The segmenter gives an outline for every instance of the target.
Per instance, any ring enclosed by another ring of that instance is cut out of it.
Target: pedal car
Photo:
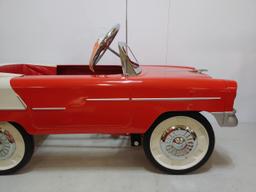
[[[139,145],[143,143],[145,154],[155,166],[166,173],[177,174],[182,174],[190,172],[202,166],[209,158],[213,152],[215,140],[213,128],[206,118],[201,114],[202,111],[211,113],[215,118],[220,126],[236,126],[238,122],[233,106],[237,90],[237,82],[230,80],[216,79],[209,76],[202,71],[192,67],[157,65],[140,65],[126,43],[118,42],[119,53],[109,47],[119,30],[119,25],[115,25],[104,37],[96,42],[88,65],[80,64],[50,66],[33,64],[7,64],[0,66],[0,174],[11,174],[23,167],[32,157],[34,146],[33,135],[62,134],[85,134],[89,133],[123,135],[131,135],[132,145]],[[120,58],[120,65],[97,65],[107,49]]]

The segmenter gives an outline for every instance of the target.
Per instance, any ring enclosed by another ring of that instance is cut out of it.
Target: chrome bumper
[[[231,111],[233,112],[212,112],[213,115],[217,121],[219,125],[219,126],[224,127],[234,127],[238,125],[238,120],[235,114],[236,114],[236,110]]]

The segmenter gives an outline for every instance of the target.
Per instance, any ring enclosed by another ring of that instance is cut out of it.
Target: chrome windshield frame
[[[133,62],[129,57],[127,52],[130,50],[130,49],[127,44],[123,42],[119,42],[118,45],[119,49],[119,53],[122,65],[122,68],[124,76],[135,76],[139,75],[142,71],[142,70],[138,63]]]

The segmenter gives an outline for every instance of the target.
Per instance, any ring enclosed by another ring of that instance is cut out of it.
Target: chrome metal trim
[[[111,29],[102,39],[98,39],[95,45],[94,50],[95,48],[97,49],[92,51],[91,57],[89,61],[89,67],[93,73],[94,71],[94,67],[99,61],[105,53],[107,49],[110,45],[114,39],[118,32],[120,28],[120,25],[118,24],[111,28]]]
[[[24,107],[24,111],[25,110],[27,109],[27,105],[26,104],[23,100],[19,95],[16,95],[17,97]]]
[[[203,74],[201,73],[208,72],[208,69],[192,69],[192,71],[190,72],[200,73]]]
[[[219,126],[224,127],[234,127],[238,125],[238,120],[235,114],[236,114],[236,110],[235,109],[231,112],[212,112],[212,114],[215,118],[217,121],[219,125]]]
[[[89,101],[130,101],[128,100],[135,101],[185,101],[202,100],[219,100],[222,98],[220,97],[188,97],[184,98],[87,98],[84,100]]]
[[[118,44],[120,57],[122,65],[123,75],[126,76],[135,76],[139,75],[142,71],[141,67],[136,63],[131,60],[128,55],[128,53],[129,49],[135,59],[136,60],[137,60],[136,58],[127,44],[123,42],[119,42]]]
[[[13,155],[16,150],[16,143],[11,131],[11,130],[6,129],[2,128],[0,128],[0,161],[2,161],[10,159]]]
[[[170,128],[164,131],[161,137],[160,145],[163,152],[169,157],[173,159],[179,160],[186,159],[187,156],[192,153],[197,146],[198,142],[198,137],[191,127],[183,125],[175,125]]]
[[[198,69],[198,71],[199,73],[208,72],[208,69]]]
[[[137,101],[185,101],[200,100],[219,100],[222,98],[220,97],[186,97],[184,98],[133,98],[130,100]]]
[[[88,101],[128,101],[131,99],[127,98],[88,98],[84,100]]]
[[[66,108],[64,107],[46,107],[44,108],[32,108],[32,110],[39,111],[53,110],[58,110],[56,111],[62,110],[66,110]]]
[[[115,50],[110,47],[106,48],[115,55],[120,58],[120,54],[115,51]]]

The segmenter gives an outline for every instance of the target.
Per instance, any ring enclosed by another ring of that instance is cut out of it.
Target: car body
[[[172,131],[164,131],[163,135],[167,132],[170,136],[177,153],[181,153],[185,158],[195,146],[200,146],[199,139],[193,139],[197,129],[190,129],[189,124],[185,126],[187,121],[184,117],[198,120],[191,124],[191,128],[198,122],[197,126],[205,125],[207,133],[198,131],[198,137],[201,133],[207,140],[207,148],[210,155],[214,145],[214,136],[208,123],[199,113],[205,111],[213,114],[220,126],[236,126],[238,122],[233,107],[237,89],[237,83],[232,80],[216,79],[193,67],[157,65],[139,65],[129,58],[127,44],[119,43],[120,54],[110,50],[121,58],[122,66],[106,65],[96,66],[96,64],[108,48],[118,31],[119,26],[115,26],[107,35],[105,39],[96,43],[89,65],[55,65],[51,66],[35,64],[6,64],[0,67],[0,123],[0,132],[5,138],[0,144],[9,140],[8,145],[12,144],[15,137],[10,139],[12,126],[16,127],[21,136],[27,135],[28,144],[23,151],[32,143],[32,135],[51,134],[73,134],[96,133],[144,136],[145,145],[145,152],[149,149],[150,140],[158,121],[178,117],[176,125],[172,125]],[[183,173],[180,169],[189,172],[198,166],[184,168],[173,169],[165,165],[164,171],[172,173]],[[18,164],[9,169],[2,168],[3,175],[23,166]],[[190,139],[182,138],[181,133],[189,134]],[[2,156],[3,161],[7,161],[11,154]],[[189,140],[194,140],[189,148]],[[154,154],[151,149],[152,155],[148,158],[153,158]],[[0,173],[1,171],[1,155],[0,157]],[[14,145],[18,149],[18,142]],[[18,134],[14,130],[13,135]],[[185,139],[188,144],[185,146]],[[176,155],[175,160],[180,156]],[[204,161],[209,159],[205,157]],[[162,166],[166,163],[160,163]],[[210,141],[213,137],[212,144]]]
[[[38,71],[44,71],[44,75],[29,73],[20,75],[2,77],[6,82],[10,84],[9,90],[6,90],[7,85],[2,84],[1,92],[6,91],[12,92],[13,97],[2,95],[0,97],[0,121],[16,122],[26,129],[29,134],[52,134],[75,133],[101,133],[118,134],[145,133],[156,119],[163,114],[172,111],[204,111],[212,113],[222,113],[225,121],[223,123],[228,125],[224,114],[233,111],[233,105],[236,94],[236,89],[237,85],[235,81],[216,79],[197,71],[195,68],[175,66],[142,66],[142,72],[139,76],[126,77],[121,74],[102,74],[98,75],[74,74],[73,71],[83,71],[84,65],[70,65],[54,67],[41,66],[33,65],[23,65],[23,69],[28,68]],[[67,75],[52,75],[52,71],[56,71],[61,67]],[[113,68],[118,69],[118,66],[101,66],[104,70],[109,71]],[[9,68],[14,68],[18,66],[10,64]],[[49,74],[45,74],[48,68]]]

